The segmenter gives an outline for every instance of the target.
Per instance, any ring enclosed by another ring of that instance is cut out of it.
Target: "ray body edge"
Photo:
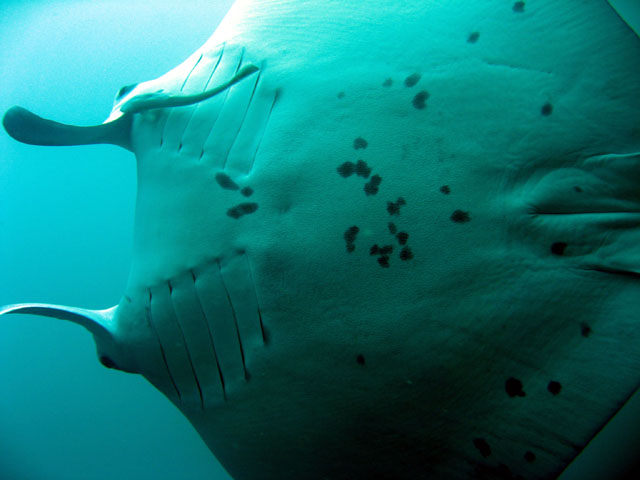
[[[105,365],[141,373],[182,410],[233,478],[368,478],[375,474],[395,478],[503,478],[505,469],[516,478],[550,478],[562,469],[639,385],[638,277],[640,124],[638,120],[640,43],[607,5],[593,6],[592,23],[567,2],[543,2],[522,12],[492,4],[470,8],[463,2],[390,2],[376,11],[364,2],[237,2],[212,38],[184,63],[161,78],[137,85],[118,101],[108,121],[131,130],[114,142],[136,153],[138,178],[133,265],[122,303],[102,316],[108,335],[98,334],[96,314],[84,311]],[[617,41],[589,59],[583,54],[601,44],[605,32]],[[75,321],[65,307],[53,307],[48,314]],[[248,65],[251,73],[216,91]],[[571,414],[577,404],[584,408],[581,417]],[[545,42],[528,43],[543,31]],[[28,314],[39,306],[14,307]],[[520,42],[507,41],[518,31]]]

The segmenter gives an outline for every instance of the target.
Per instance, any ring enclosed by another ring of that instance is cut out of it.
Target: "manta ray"
[[[18,141],[40,145],[112,144],[132,151],[138,166],[133,258],[127,286],[118,305],[102,310],[34,303],[7,305],[0,313],[37,314],[75,322],[93,333],[102,365],[144,376],[183,412],[224,467],[237,480],[300,478],[308,479],[431,478],[460,479],[555,478],[640,386],[640,40],[633,30],[639,26],[604,0],[485,1],[239,0],[209,40],[182,64],[157,79],[121,88],[105,123],[86,127],[60,124],[15,106],[4,114],[3,127]]]

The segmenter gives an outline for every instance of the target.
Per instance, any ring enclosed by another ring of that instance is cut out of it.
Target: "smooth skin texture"
[[[603,0],[579,9],[570,1],[537,3],[391,2],[375,9],[365,2],[238,2],[212,38],[184,63],[161,78],[136,85],[129,99],[160,91],[191,100],[228,81],[228,87],[194,105],[125,111],[117,104],[108,121],[131,116],[126,132],[107,134],[129,139],[139,166],[134,259],[127,289],[117,309],[85,314],[96,323],[98,354],[104,365],[143,374],[183,411],[234,478],[414,478],[429,475],[439,478],[553,478],[638,387],[640,360],[637,324],[639,257],[638,253],[640,129],[640,40]],[[230,81],[248,64],[259,69],[234,84]],[[61,317],[64,306],[39,312]],[[32,305],[6,308],[27,313]]]

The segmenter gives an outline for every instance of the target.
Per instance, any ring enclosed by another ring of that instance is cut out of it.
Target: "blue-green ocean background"
[[[96,359],[92,336],[76,325],[51,319],[17,315],[0,319],[0,480],[229,479],[180,412],[141,377],[103,368]],[[32,300],[102,309],[117,303],[125,286],[130,261],[136,181],[134,155],[112,146],[66,147],[49,148],[20,145],[0,130],[0,304]],[[106,0],[16,1],[0,0],[0,112],[17,103],[47,118],[80,125],[101,123],[110,111],[114,95],[121,86],[154,78],[183,61],[211,35],[233,0],[134,1]],[[621,426],[602,439],[600,449],[587,454],[565,479],[610,478],[640,452],[640,399],[636,399]]]

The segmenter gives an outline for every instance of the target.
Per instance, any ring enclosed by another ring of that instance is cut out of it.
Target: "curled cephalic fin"
[[[25,303],[21,304],[13,304],[0,307],[0,315],[15,313],[28,314],[44,316],[66,320],[83,326],[98,338],[111,338],[114,327],[114,316],[116,307],[103,310],[91,310],[82,308],[59,305],[44,304],[36,303]]]
[[[64,124],[43,118],[19,106],[14,106],[5,113],[3,120],[4,127],[10,136],[22,143],[45,146],[63,146],[97,144],[113,144],[131,150],[130,143],[130,127],[131,117],[123,116],[112,122],[91,126],[76,126]]]
[[[185,106],[201,102],[222,92],[246,77],[259,70],[257,66],[250,64],[240,69],[231,79],[217,86],[200,93],[188,95],[167,93],[163,91],[142,94],[134,96],[123,104],[120,109],[124,114],[133,113],[138,113],[147,110],[159,108],[165,108]]]

